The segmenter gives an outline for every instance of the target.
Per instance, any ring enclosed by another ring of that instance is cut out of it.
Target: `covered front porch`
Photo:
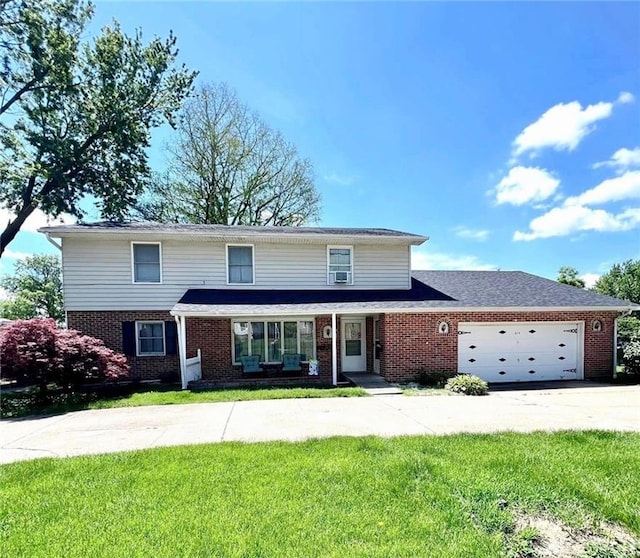
[[[336,386],[345,381],[342,373],[379,373],[381,349],[379,319],[379,314],[349,314],[334,312],[326,314],[298,314],[276,315],[255,309],[253,313],[203,313],[197,314],[174,309],[173,313],[177,326],[177,336],[182,388],[186,389],[191,382],[209,386],[260,385],[281,385],[295,383],[329,384]]]

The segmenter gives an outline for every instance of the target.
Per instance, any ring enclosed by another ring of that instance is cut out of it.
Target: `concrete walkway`
[[[80,411],[52,417],[3,421],[0,425],[0,462],[5,463],[42,457],[62,457],[177,445],[235,441],[253,442],[279,440],[295,441],[311,438],[372,435],[385,436],[511,431],[526,432],[540,430],[591,429],[640,431],[640,386],[605,386],[597,387],[528,391],[501,391],[485,397],[388,395],[383,397],[279,400],[144,407]]]
[[[364,372],[343,372],[342,374],[354,384],[363,389],[370,395],[398,395],[402,394],[402,390],[395,386],[390,385],[381,375]]]

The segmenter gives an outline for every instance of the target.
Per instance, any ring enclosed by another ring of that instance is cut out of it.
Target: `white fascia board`
[[[363,315],[387,313],[446,313],[450,312],[461,313],[472,313],[483,312],[487,313],[508,312],[587,312],[606,312],[610,311],[625,312],[636,309],[640,309],[640,307],[622,307],[595,306],[591,307],[448,307],[412,308],[377,307],[346,309],[326,307],[316,307],[312,309],[299,310],[292,308],[288,313],[292,315],[302,316],[311,315],[326,315],[335,312],[341,315]],[[263,312],[251,313],[232,311],[217,312],[197,311],[183,311],[172,309],[169,313],[174,316],[199,317],[234,317],[269,316],[280,315],[284,312],[279,312],[272,309]]]

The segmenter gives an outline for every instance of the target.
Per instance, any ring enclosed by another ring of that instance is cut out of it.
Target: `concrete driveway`
[[[438,435],[463,432],[481,432],[589,429],[640,431],[640,386],[599,386],[548,390],[495,392],[486,397],[385,395],[365,398],[301,399],[141,407],[83,411],[48,417],[3,421],[0,425],[0,463],[44,457],[63,457],[177,445],[237,441],[252,442],[278,440],[294,441],[334,436],[361,436]]]

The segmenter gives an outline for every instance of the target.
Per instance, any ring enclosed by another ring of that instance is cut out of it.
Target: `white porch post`
[[[184,316],[175,316],[177,327],[178,344],[181,380],[182,389],[187,389],[186,368],[186,321]]]
[[[337,368],[337,323],[336,314],[335,311],[332,315],[332,382],[335,387],[338,383]]]

